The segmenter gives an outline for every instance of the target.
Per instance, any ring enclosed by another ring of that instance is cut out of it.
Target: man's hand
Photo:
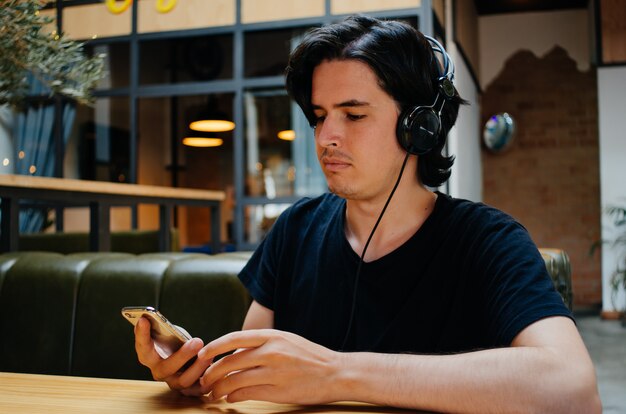
[[[209,364],[202,361],[195,361],[189,368],[182,372],[180,371],[186,363],[197,354],[203,345],[203,341],[198,338],[194,338],[183,345],[178,351],[166,358],[160,356],[150,335],[150,322],[145,318],[140,318],[134,329],[135,337],[135,348],[138,356],[139,362],[150,369],[154,379],[160,381],[165,381],[171,389],[177,390],[186,395],[200,395],[202,394],[198,380]]]
[[[339,400],[338,395],[333,395],[337,384],[337,376],[340,371],[341,354],[330,350],[291,333],[270,329],[237,331],[226,335],[208,344],[198,354],[198,360],[207,365],[218,355],[237,350],[237,352],[226,356],[212,364],[200,379],[202,393],[212,392],[212,398],[216,399],[226,396],[227,401],[232,402],[247,400],[262,400],[281,403],[318,404],[331,402]]]

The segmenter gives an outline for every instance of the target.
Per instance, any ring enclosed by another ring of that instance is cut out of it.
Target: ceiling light
[[[219,138],[194,137],[185,137],[182,141],[183,145],[194,147],[215,147],[223,145],[223,140]]]
[[[296,137],[295,132],[294,130],[282,130],[284,131],[279,131],[277,135],[279,139],[285,140],[288,141],[293,141],[295,138]]]
[[[225,120],[199,120],[190,123],[189,128],[196,131],[211,132],[221,132],[232,131],[235,127],[235,123],[231,121]]]

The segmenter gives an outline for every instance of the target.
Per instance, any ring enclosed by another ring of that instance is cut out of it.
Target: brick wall
[[[573,276],[574,304],[582,307],[601,303],[601,272],[598,254],[591,258],[588,253],[592,243],[600,238],[600,223],[599,164],[596,73],[594,68],[581,73],[563,48],[557,47],[540,59],[529,51],[519,51],[508,60],[503,70],[484,92],[481,105],[482,126],[491,115],[507,111],[516,121],[516,135],[510,147],[501,153],[495,155],[482,146],[484,201],[512,215],[526,227],[538,246],[563,248],[570,256]]]

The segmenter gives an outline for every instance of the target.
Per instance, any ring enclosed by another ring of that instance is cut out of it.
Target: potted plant
[[[616,206],[611,206],[606,209],[606,214],[610,216],[613,220],[613,224],[615,228],[616,236],[611,240],[607,240],[600,242],[596,242],[592,247],[591,254],[602,244],[607,244],[617,252],[617,263],[615,269],[610,278],[610,285],[612,293],[612,303],[614,308],[621,313],[622,325],[626,327],[626,304],[620,310],[617,302],[617,298],[621,291],[626,293],[626,207]]]
[[[83,44],[66,38],[62,33],[51,30],[54,19],[46,16],[39,11],[49,2],[41,0],[0,0],[0,157],[3,161],[1,173],[52,175],[55,154],[47,149],[58,135],[48,123],[40,120],[54,118],[55,122],[61,118],[68,124],[72,125],[76,102],[90,105],[93,101],[92,91],[102,75],[104,55],[89,57],[83,52]],[[21,231],[28,232],[41,231],[43,221],[47,219],[47,211],[42,209],[28,209],[20,212],[21,219],[20,224]],[[29,146],[26,159],[22,150],[18,156],[15,147],[23,148],[33,142],[42,144]],[[70,129],[64,127],[63,140],[67,140]]]
[[[0,105],[7,104],[19,110],[28,94],[29,84],[34,78],[47,87],[51,94],[58,94],[83,103],[92,102],[91,92],[102,75],[103,56],[87,57],[83,52],[83,44],[67,39],[61,34],[54,32],[48,33],[43,29],[54,20],[44,16],[39,11],[46,3],[41,0],[0,0]]]

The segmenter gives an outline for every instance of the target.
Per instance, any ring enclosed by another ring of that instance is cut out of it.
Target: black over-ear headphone
[[[437,144],[441,126],[441,122],[440,115],[445,102],[455,96],[455,90],[453,85],[454,73],[454,64],[442,45],[436,39],[425,35],[431,46],[434,53],[438,53],[442,56],[443,70],[440,69],[440,75],[437,80],[438,86],[437,94],[433,103],[429,106],[416,106],[410,107],[402,112],[398,119],[396,131],[397,138],[401,147],[411,154],[418,155],[423,155],[431,151]],[[435,59],[438,69],[440,65],[435,56]],[[435,108],[439,100],[441,101],[437,110]]]

